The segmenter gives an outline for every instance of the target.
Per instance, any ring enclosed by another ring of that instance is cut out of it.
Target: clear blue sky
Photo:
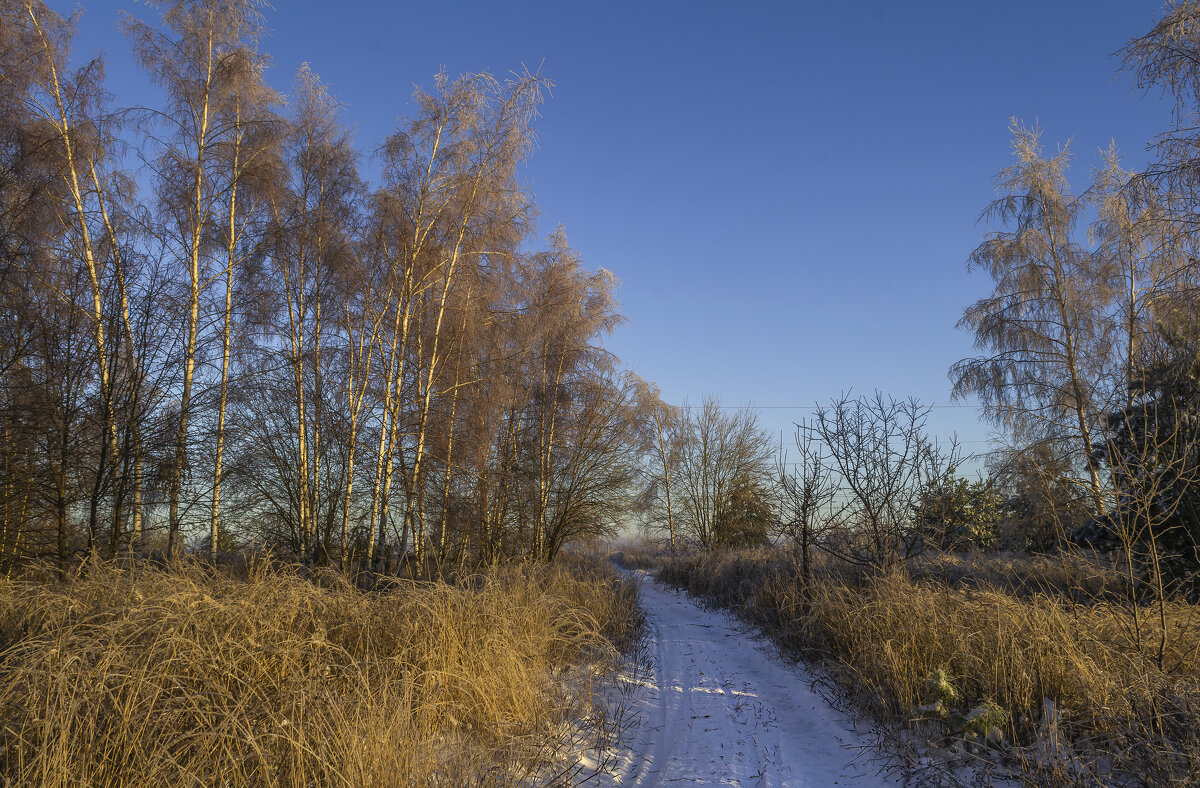
[[[1146,161],[1145,144],[1168,123],[1168,105],[1157,96],[1143,96],[1110,56],[1130,38],[1148,31],[1161,8],[1155,0],[968,2],[456,2],[416,3],[281,0],[267,13],[276,87],[286,91],[296,67],[306,60],[345,104],[361,148],[370,150],[409,112],[408,95],[443,65],[450,73],[538,68],[557,84],[540,120],[541,144],[524,174],[542,209],[541,234],[561,223],[589,266],[609,268],[622,280],[621,303],[629,322],[607,343],[634,371],[658,383],[670,402],[715,393],[731,404],[807,405],[849,388],[916,396],[928,403],[949,403],[948,365],[972,351],[970,337],[953,328],[964,306],[991,289],[986,276],[966,274],[965,260],[986,229],[976,219],[992,196],[992,177],[1009,162],[1008,117],[1041,122],[1049,147],[1071,140],[1076,157],[1073,182],[1084,185],[1098,149],[1114,138],[1135,167]],[[150,100],[115,25],[118,8],[149,16],[141,4],[95,0],[85,6],[76,55],[109,54],[109,89],[124,103]],[[987,431],[971,408],[938,409],[931,424],[941,435],[956,431],[970,449],[983,449]],[[802,411],[764,409],[763,425],[778,432]]]

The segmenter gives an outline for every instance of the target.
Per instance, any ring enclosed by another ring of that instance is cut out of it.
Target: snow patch
[[[867,739],[853,729],[851,723],[811,689],[811,677],[801,667],[783,663],[727,613],[704,610],[679,593],[653,583],[644,572],[638,572],[649,633],[649,659],[618,677],[626,705],[635,717],[622,746],[589,756],[584,764],[601,771],[587,785],[612,786],[750,786],[768,788],[900,786],[901,782],[878,773]]]

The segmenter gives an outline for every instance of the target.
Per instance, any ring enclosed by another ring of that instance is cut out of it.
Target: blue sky
[[[971,352],[971,338],[953,328],[964,306],[991,289],[985,275],[967,275],[965,259],[987,229],[976,221],[992,195],[992,177],[1009,162],[1008,118],[1040,122],[1048,148],[1070,140],[1076,156],[1073,181],[1083,187],[1100,148],[1115,138],[1132,168],[1146,162],[1146,141],[1166,127],[1170,108],[1158,95],[1144,96],[1110,56],[1130,38],[1148,32],[1162,5],[1154,1],[1002,2],[465,2],[413,3],[281,1],[267,14],[276,88],[286,90],[297,67],[306,60],[346,106],[361,149],[370,150],[409,112],[413,84],[429,85],[435,71],[540,69],[557,84],[540,120],[541,143],[524,174],[542,209],[541,234],[561,223],[590,268],[609,268],[623,281],[619,299],[628,321],[607,343],[633,370],[659,384],[670,402],[716,394],[731,405],[808,406],[847,389],[916,396],[926,403],[949,403],[948,365]],[[152,100],[115,25],[118,8],[149,17],[141,3],[96,1],[85,5],[76,55],[108,54],[109,89],[125,104]],[[987,432],[970,406],[936,410],[930,425],[941,435],[957,432],[969,450],[985,449]],[[771,407],[762,412],[763,425],[777,433],[805,412]]]

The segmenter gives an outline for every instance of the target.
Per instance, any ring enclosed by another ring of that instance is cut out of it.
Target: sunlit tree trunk
[[[112,385],[107,352],[100,264],[96,255],[88,222],[83,182],[76,150],[75,128],[64,100],[64,90],[58,64],[65,55],[57,49],[43,26],[44,8],[30,0],[26,0],[25,7],[30,22],[40,38],[45,68],[44,89],[53,97],[55,114],[46,118],[54,124],[62,150],[64,170],[63,175],[73,203],[75,229],[78,234],[79,251],[83,259],[91,288],[92,302],[91,317],[95,346],[102,410],[104,441],[101,448],[90,505],[89,528],[89,550],[98,551],[99,534],[98,511],[100,488],[109,463],[116,463],[117,449],[116,420],[113,410]],[[90,85],[80,85],[81,90],[91,89]]]
[[[347,454],[346,482],[344,491],[341,530],[341,550],[338,564],[343,572],[349,570],[350,516],[353,495],[355,466],[358,438],[359,419],[370,378],[370,372],[382,314],[372,321],[366,308],[370,303],[371,297],[368,291],[363,304],[363,316],[364,324],[355,339],[356,321],[348,302],[343,312],[345,332],[348,340],[349,366],[346,380],[349,423]],[[368,565],[374,552],[368,547]],[[371,332],[366,332],[366,322],[371,322]],[[373,542],[368,532],[368,542]]]
[[[229,186],[228,221],[226,229],[226,249],[225,294],[223,316],[221,354],[221,365],[217,409],[217,427],[216,434],[209,535],[210,539],[209,557],[214,563],[217,558],[220,538],[219,529],[224,446],[232,334],[234,273],[239,232],[237,226],[239,167],[243,130],[237,129],[235,133],[233,160],[233,178]],[[240,126],[240,107],[237,111]]]

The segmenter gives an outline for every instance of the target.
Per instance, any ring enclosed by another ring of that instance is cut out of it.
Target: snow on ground
[[[880,776],[865,738],[811,689],[811,678],[799,667],[784,663],[727,613],[704,610],[685,595],[662,586],[640,572],[641,596],[649,627],[651,664],[639,674],[639,686],[626,698],[636,716],[622,749],[609,753],[609,773],[598,775],[599,786],[738,786],[760,788],[826,788],[830,786],[899,786],[901,782]]]

